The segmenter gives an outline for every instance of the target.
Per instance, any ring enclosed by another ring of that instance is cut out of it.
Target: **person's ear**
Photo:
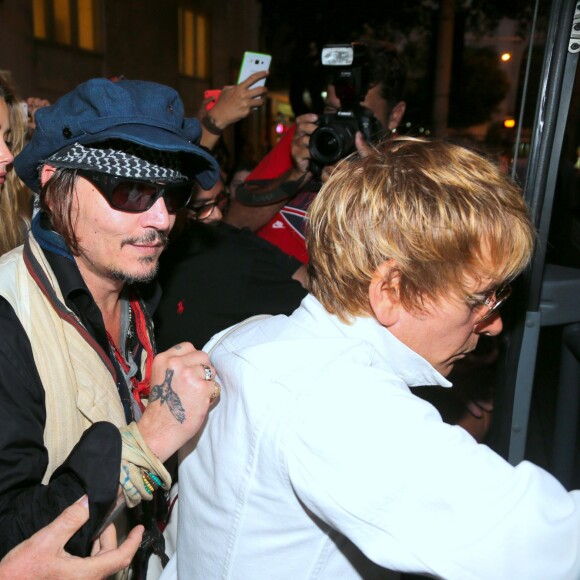
[[[54,166],[46,164],[44,164],[41,170],[40,177],[41,186],[44,186],[49,179],[53,176],[56,170]]]
[[[388,327],[394,324],[398,321],[401,305],[399,298],[399,291],[401,275],[394,260],[388,260],[379,265],[371,280],[369,288],[369,299],[372,311],[375,317],[383,326]]]
[[[401,122],[402,119],[406,110],[406,102],[400,100],[391,110],[389,117],[388,124],[388,129],[391,130],[396,129]]]

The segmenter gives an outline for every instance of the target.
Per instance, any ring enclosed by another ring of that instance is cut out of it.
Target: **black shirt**
[[[303,264],[246,229],[239,229],[223,223],[216,226],[190,221],[183,232],[173,240],[169,248],[161,257],[159,279],[163,291],[161,301],[155,315],[155,326],[157,343],[161,352],[183,341],[191,342],[200,350],[214,334],[253,315],[260,314],[291,314],[307,293],[300,283],[292,279],[292,274]]]

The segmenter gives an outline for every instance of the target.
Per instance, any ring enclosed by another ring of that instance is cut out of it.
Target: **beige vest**
[[[46,419],[44,443],[48,451],[49,463],[42,483],[48,483],[51,475],[67,457],[86,429],[96,421],[108,421],[119,427],[126,426],[124,413],[114,378],[114,369],[106,354],[86,331],[76,316],[66,307],[56,279],[34,237],[29,233],[29,248],[22,246],[0,257],[0,293],[11,305],[22,324],[30,340],[35,361],[45,393]]]

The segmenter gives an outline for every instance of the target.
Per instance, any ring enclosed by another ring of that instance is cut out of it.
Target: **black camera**
[[[368,47],[362,43],[328,45],[322,49],[322,65],[330,69],[332,76],[330,84],[334,85],[335,91],[340,103],[340,109],[335,113],[320,114],[317,128],[311,135],[309,145],[310,157],[310,170],[318,176],[324,166],[333,164],[356,150],[355,143],[355,134],[359,130],[368,142],[378,141],[383,133],[383,126],[369,109],[361,105],[369,88],[370,66]]]

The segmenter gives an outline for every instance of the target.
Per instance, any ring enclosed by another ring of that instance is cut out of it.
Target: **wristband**
[[[222,134],[223,130],[218,127],[215,123],[214,119],[208,114],[201,118],[201,122],[204,128],[214,135],[218,136]]]

